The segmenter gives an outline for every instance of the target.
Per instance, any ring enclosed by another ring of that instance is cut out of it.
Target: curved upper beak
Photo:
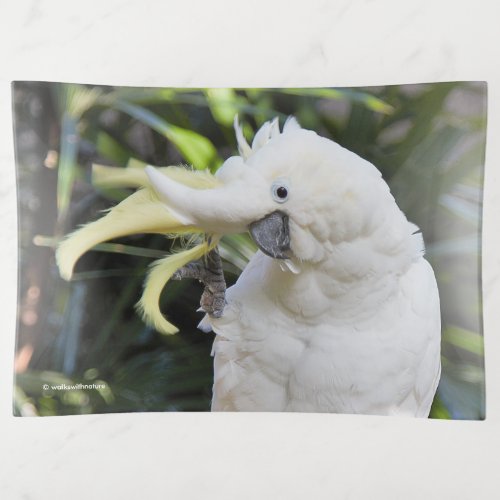
[[[250,224],[249,227],[250,234],[261,251],[272,258],[281,259],[285,259],[289,258],[288,253],[290,249],[290,237],[288,216],[280,211],[275,211],[261,219]]]

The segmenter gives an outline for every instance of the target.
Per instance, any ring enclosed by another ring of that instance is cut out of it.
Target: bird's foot
[[[217,249],[213,249],[201,260],[190,263],[176,271],[173,275],[171,279],[180,280],[186,278],[198,279],[204,286],[204,290],[200,300],[201,308],[212,317],[217,318],[222,316],[225,304],[225,297],[226,285],[223,272],[221,259]]]

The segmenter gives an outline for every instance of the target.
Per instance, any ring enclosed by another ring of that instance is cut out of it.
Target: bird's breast
[[[241,277],[237,284],[228,290],[227,305],[223,318],[211,322],[217,335],[214,346],[215,365],[213,409],[248,411],[307,411],[376,414],[396,414],[402,407],[411,414],[427,410],[430,403],[424,394],[433,394],[439,367],[439,302],[434,278],[429,265],[423,260],[408,275],[401,278],[392,277],[384,284],[369,284],[368,290],[347,288],[345,294],[337,297],[329,295],[328,278],[320,273],[308,272],[290,276],[282,271],[260,265]]]

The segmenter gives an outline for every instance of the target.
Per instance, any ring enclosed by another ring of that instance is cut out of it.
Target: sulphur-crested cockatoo
[[[76,231],[59,246],[57,257],[62,276],[69,279],[78,256],[103,240],[134,233],[203,234],[192,246],[155,263],[148,277],[139,307],[147,321],[166,334],[177,331],[165,318],[158,307],[161,290],[170,278],[196,277],[206,284],[201,304],[206,314],[199,327],[214,331],[214,377],[212,410],[330,412],[428,417],[440,375],[440,311],[438,291],[433,271],[424,257],[423,236],[398,207],[379,171],[370,163],[332,141],[302,128],[292,117],[280,131],[277,120],[263,124],[249,146],[236,119],[235,124],[239,155],[228,158],[215,175],[176,167],[115,169],[95,166],[97,183],[142,187],[100,219]],[[226,290],[216,246],[222,235],[249,231],[259,248],[234,285]]]

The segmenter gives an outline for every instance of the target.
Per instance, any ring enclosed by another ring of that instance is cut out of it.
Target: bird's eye
[[[278,182],[273,183],[271,190],[273,199],[277,202],[281,203],[285,202],[288,198],[289,194],[289,190],[287,185],[283,182],[282,181],[278,181]]]

